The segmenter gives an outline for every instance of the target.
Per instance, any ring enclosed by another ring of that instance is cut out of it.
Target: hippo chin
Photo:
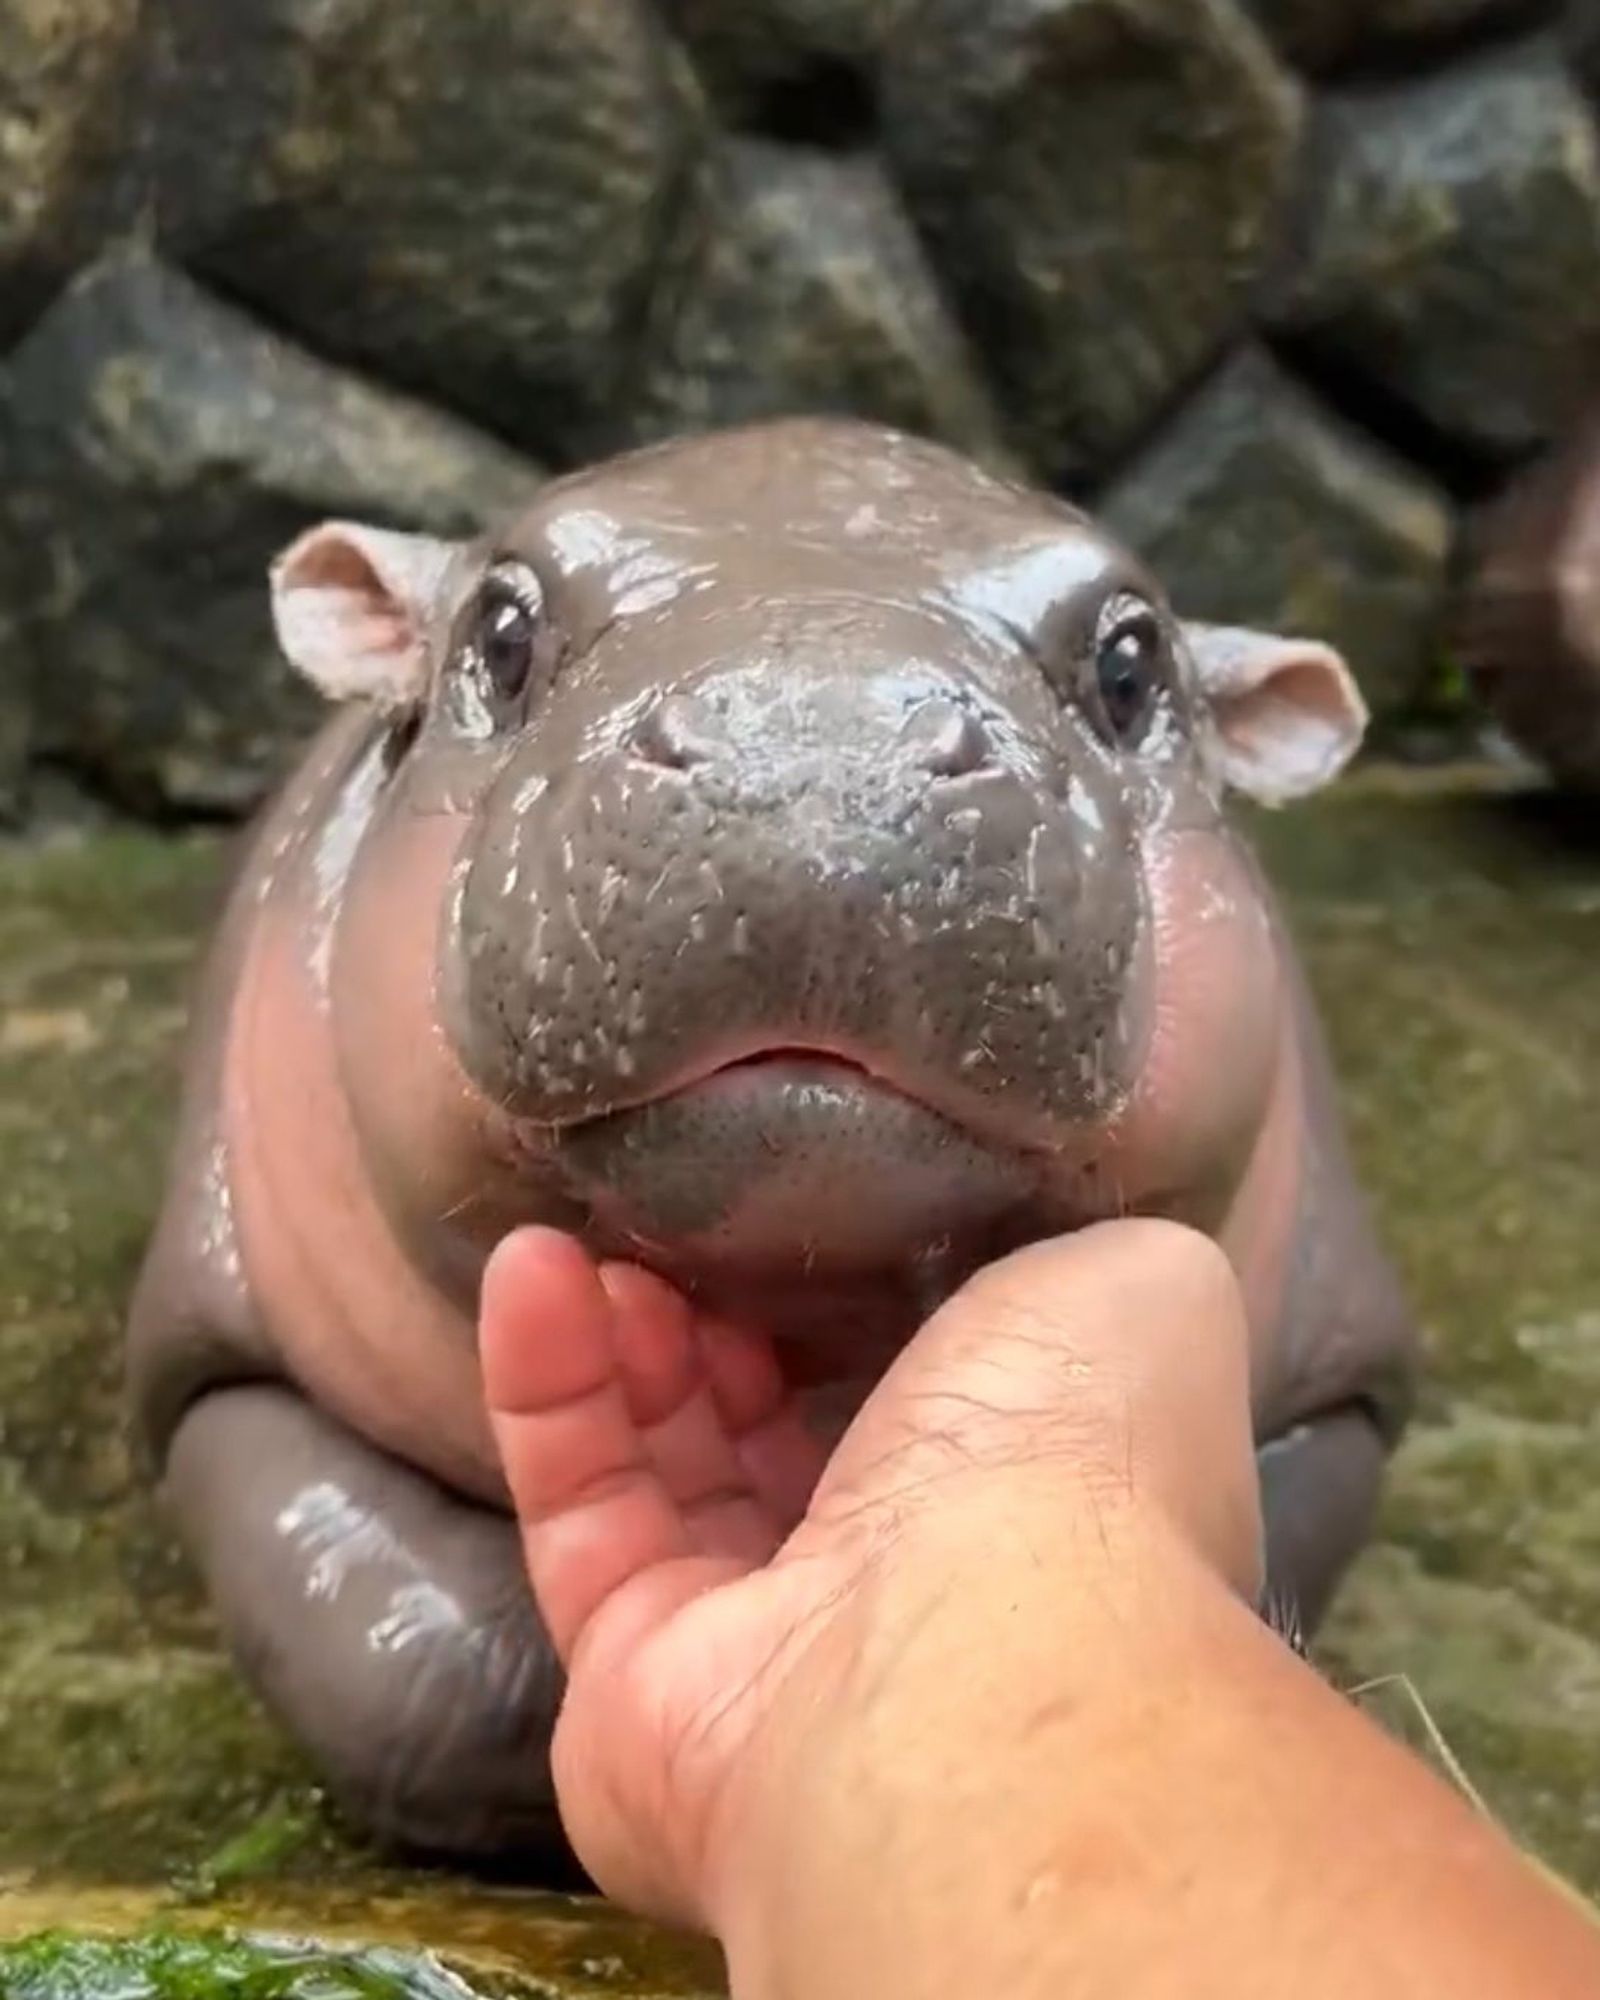
[[[202,988],[172,1185],[132,1312],[131,1376],[142,1429],[244,1670],[379,1833],[462,1855],[548,1849],[558,1838],[546,1754],[561,1680],[530,1599],[480,1395],[473,1322],[484,1259],[510,1227],[541,1220],[660,1270],[728,1312],[768,1328],[823,1424],[843,1421],[924,1315],[981,1263],[1012,1246],[1127,1211],[1180,1218],[1216,1236],[1236,1265],[1249,1306],[1272,1585],[1313,1622],[1363,1536],[1412,1380],[1412,1328],[1349,1171],[1321,1039],[1267,888],[1221,809],[1227,787],[1280,802],[1332,777],[1357,745],[1366,718],[1345,665],[1320,644],[1178,622],[1144,569],[1079,513],[911,438],[856,424],[794,421],[674,443],[559,481],[498,539],[464,547],[336,522],[301,537],[274,566],[273,601],[284,652],[342,706],[254,835]]]

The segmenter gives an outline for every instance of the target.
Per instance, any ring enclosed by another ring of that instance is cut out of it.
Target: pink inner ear
[[[285,555],[279,572],[284,587],[338,590],[375,598],[387,596],[369,558],[350,537],[334,531],[316,530],[300,539]]]
[[[415,598],[418,588],[432,584],[442,546],[421,538],[341,524],[328,524],[304,534],[275,564],[272,579],[275,616],[281,642],[291,662],[332,699],[369,698],[386,705],[404,705],[419,693],[422,653]]]
[[[342,641],[349,650],[366,653],[386,653],[409,647],[414,638],[411,620],[363,550],[343,535],[319,532],[291,552],[280,574],[280,589],[317,594],[322,617],[338,624]]]
[[[1268,802],[1280,802],[1315,789],[1335,776],[1358,747],[1367,721],[1366,707],[1344,662],[1333,649],[1317,641],[1299,641],[1243,629],[1191,626],[1191,643],[1221,739],[1225,779],[1231,786]]]
[[[1281,666],[1268,677],[1225,698],[1220,705],[1220,719],[1225,736],[1259,756],[1275,758],[1291,755],[1297,765],[1318,766],[1326,757],[1337,755],[1349,735],[1361,725],[1339,676],[1321,661],[1300,660]]]
[[[1285,666],[1267,679],[1218,703],[1218,721],[1227,751],[1230,783],[1270,803],[1309,792],[1332,779],[1358,746],[1362,731],[1362,710],[1341,677],[1322,662],[1308,661]]]
[[[1356,699],[1342,662],[1336,664],[1332,656],[1312,658],[1302,657],[1281,668],[1264,690],[1264,698],[1275,706],[1286,706],[1300,728],[1324,729],[1335,741],[1342,741],[1350,730],[1363,728],[1365,721],[1364,706]]]
[[[330,615],[338,618],[342,643],[352,652],[362,654],[393,655],[408,649],[414,638],[409,619],[393,605],[375,602],[369,606],[357,607],[344,604],[336,610],[330,605]]]

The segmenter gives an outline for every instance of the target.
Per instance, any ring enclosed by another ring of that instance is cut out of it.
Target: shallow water
[[[1434,1365],[1423,1414],[1396,1468],[1382,1538],[1349,1583],[1321,1648],[1342,1683],[1386,1682],[1362,1700],[1421,1741],[1423,1710],[1490,1811],[1591,1892],[1600,1893],[1600,1502],[1590,1468],[1600,1461],[1600,846],[1483,778],[1372,776],[1325,803],[1261,822],[1262,848],[1289,898],[1345,1079],[1356,1151],[1430,1334]],[[216,1651],[212,1625],[148,1506],[121,1439],[116,1353],[120,1310],[153,1206],[192,949],[214,905],[220,855],[215,842],[100,833],[78,844],[0,854],[0,1791],[0,1936],[63,1921],[129,1927],[161,1908],[286,1931],[413,1941],[525,1968],[552,1993],[696,1994],[716,1989],[715,1959],[581,1902],[474,1891],[440,1877],[383,1869],[329,1817],[295,1756],[253,1707]]]

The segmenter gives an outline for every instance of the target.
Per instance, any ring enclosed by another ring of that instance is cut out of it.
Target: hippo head
[[[851,422],[791,421],[669,444],[552,483],[506,532],[469,547],[335,523],[301,537],[273,572],[277,624],[288,656],[327,692],[376,704],[387,719],[332,976],[354,1106],[396,1189],[414,1188],[427,1152],[429,1214],[475,1215],[483,1239],[522,1213],[570,1223],[596,1242],[741,1297],[757,1288],[781,1320],[893,1293],[910,1314],[996,1248],[1130,1206],[1215,1222],[1239,1178],[1277,1055],[1282,977],[1266,905],[1220,807],[1226,787],[1281,801],[1331,777],[1359,741],[1365,714],[1346,669],[1324,645],[1180,623],[1141,564],[1067,504],[995,479],[938,446]],[[404,1048],[374,1026],[380,1014],[407,1024]]]

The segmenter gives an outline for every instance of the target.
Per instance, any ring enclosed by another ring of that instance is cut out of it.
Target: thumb
[[[951,1480],[1009,1474],[1056,1484],[1065,1506],[1085,1497],[1158,1510],[1241,1593],[1253,1598],[1262,1586],[1262,1522],[1251,1422],[1248,1327],[1238,1283],[1224,1254],[1210,1239],[1174,1223],[1130,1218],[1022,1249],[982,1271],[938,1311],[887,1372],[835,1452],[814,1497],[809,1519],[887,1509],[901,1526],[936,1489],[947,1505]]]

